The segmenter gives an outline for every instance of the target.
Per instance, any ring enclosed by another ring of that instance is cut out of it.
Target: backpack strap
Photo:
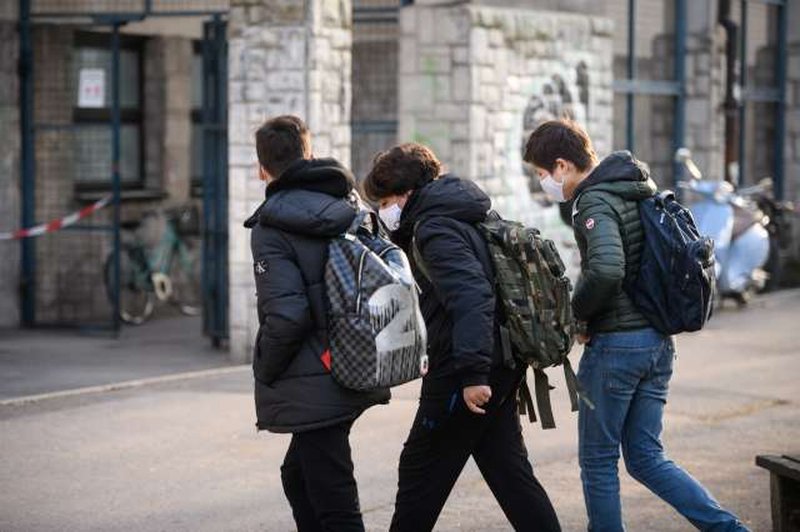
[[[432,279],[426,266],[423,259],[417,243],[416,233],[421,220],[419,220],[414,223],[412,231],[411,246],[412,258],[415,265],[427,280],[432,284]]]
[[[545,372],[537,368],[533,368],[535,383],[535,390],[537,406],[541,417],[541,423],[543,430],[551,429],[556,427],[554,420],[550,398],[550,391],[555,388],[550,385],[549,380]]]
[[[510,332],[508,328],[502,325],[499,328],[501,345],[504,365],[510,369],[515,369],[517,365],[513,355],[512,344],[510,338]]]
[[[578,401],[583,401],[590,410],[594,410],[595,406],[580,385],[568,358],[565,358],[563,363],[566,382],[570,398],[571,408],[573,412],[578,410]]]
[[[378,236],[380,231],[380,226],[377,215],[374,211],[367,209],[362,209],[357,212],[351,224],[345,234],[347,235],[356,236],[359,229],[364,226],[365,221],[369,218],[370,222],[372,236]]]
[[[527,381],[527,374],[523,378],[518,390],[518,395],[517,399],[518,405],[518,410],[521,415],[528,415],[529,421],[532,423],[536,423],[537,419],[530,390]]]
[[[533,368],[536,400],[537,407],[541,418],[542,429],[546,430],[556,428],[550,398],[550,391],[554,389],[550,384],[546,373],[541,369]],[[565,378],[570,400],[572,413],[578,411],[578,400],[582,401],[593,411],[595,406],[581,389],[569,360],[565,358],[563,363]],[[527,414],[531,423],[535,423],[537,419],[534,409],[530,388],[525,377],[519,387],[518,396],[519,413],[523,415]]]
[[[566,384],[570,400],[571,408],[572,412],[578,411],[578,393],[579,385],[576,376],[569,360],[569,358],[565,358],[563,362],[564,371]]]
[[[418,220],[413,227],[412,237],[410,246],[411,248],[411,256],[410,258],[413,265],[429,283],[433,292],[438,296],[439,300],[443,300],[436,286],[425,263],[416,241],[416,233],[418,225],[424,220]],[[417,284],[417,290],[422,293],[421,288]]]

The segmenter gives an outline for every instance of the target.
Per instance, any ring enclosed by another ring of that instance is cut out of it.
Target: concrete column
[[[242,227],[243,222],[263,200],[263,184],[256,179],[257,162],[253,136],[260,124],[269,117],[284,114],[296,114],[307,122],[312,132],[314,155],[321,157],[332,156],[346,163],[350,161],[350,143],[351,55],[352,36],[350,0],[232,0],[229,21],[229,265],[230,350],[233,360],[244,362],[251,359],[257,323],[249,232]]]

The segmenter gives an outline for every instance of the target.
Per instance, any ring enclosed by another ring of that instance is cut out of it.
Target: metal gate
[[[204,332],[209,336],[216,347],[228,336],[228,318],[227,227],[228,215],[227,211],[228,193],[227,178],[228,174],[227,163],[227,53],[226,24],[218,15],[205,24],[202,53],[203,63],[203,165],[204,187],[203,201],[204,223],[203,258]]]
[[[738,46],[735,69],[739,76],[733,96],[733,110],[738,113],[738,138],[734,139],[737,144],[737,180],[739,184],[753,184],[763,177],[772,176],[774,180],[774,191],[776,198],[782,200],[786,193],[784,160],[785,154],[786,122],[787,95],[786,91],[787,59],[788,0],[763,1],[749,0],[740,0],[737,6]],[[750,49],[753,29],[761,29],[761,42],[752,42],[761,49],[756,52]],[[767,30],[750,27],[759,19],[768,26]],[[761,17],[755,17],[754,9],[761,9]],[[768,145],[772,149],[762,149]]]
[[[143,77],[145,39],[120,32],[126,25],[153,17],[201,17],[205,20],[202,42],[202,105],[199,111],[202,134],[203,286],[204,330],[217,346],[227,335],[227,212],[226,51],[224,15],[227,11],[227,0],[116,0],[102,3],[92,0],[19,0],[21,171],[21,224],[25,229],[45,222],[54,233],[21,240],[21,311],[23,326],[72,326],[120,331],[120,271],[123,252],[122,215],[139,215],[139,203],[162,199],[164,192],[145,185],[150,173],[167,172],[162,168],[150,172],[154,155],[145,153],[148,138]],[[100,208],[89,217],[77,216],[88,212],[91,205]],[[80,220],[66,228],[62,216],[71,221]],[[75,69],[79,62],[92,68]]]
[[[387,149],[397,142],[398,119],[397,114],[398,104],[397,100],[399,37],[399,13],[402,6],[409,4],[409,0],[354,0],[352,13],[353,27],[352,115],[351,120],[352,148],[352,168],[358,179],[363,178],[371,166],[372,159],[377,152]]]

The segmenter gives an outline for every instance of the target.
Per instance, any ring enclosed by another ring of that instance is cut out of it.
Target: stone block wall
[[[0,219],[0,231],[10,231],[19,227],[20,219],[20,190],[19,183],[20,149],[17,63],[18,57],[18,36],[15,23],[0,16],[0,140]],[[0,240],[0,254],[4,258],[0,263],[0,327],[13,327],[19,324],[19,296],[20,246],[18,241],[8,240]]]
[[[414,6],[401,9],[400,139],[428,143],[451,170],[476,180],[491,194],[496,206],[510,216],[526,216],[531,208],[528,179],[522,165],[522,152],[527,134],[543,120],[563,116],[573,117],[588,129],[600,154],[609,153],[611,146],[611,26],[608,20],[566,13],[461,5],[457,6]]]
[[[503,215],[539,226],[549,236],[565,243],[569,241],[570,230],[559,221],[554,209],[535,200],[530,190],[537,187],[523,166],[522,155],[527,136],[541,121],[563,116],[572,117],[587,128],[601,157],[609,152],[612,145],[612,25],[608,19],[577,14],[536,10],[448,4],[444,5],[413,5],[401,9],[399,136],[401,141],[416,141],[430,146],[451,171],[474,180],[492,197],[494,207]]]
[[[231,356],[236,361],[250,361],[257,323],[249,232],[241,224],[263,200],[263,184],[257,180],[257,162],[253,135],[264,119],[281,114],[295,114],[304,119],[311,129],[314,155],[320,157],[334,157],[346,163],[350,161],[351,52],[352,36],[349,0],[233,0],[229,20],[229,269],[230,346]]]
[[[688,34],[687,43],[686,128],[686,144],[692,150],[693,158],[704,175],[720,179],[724,177],[725,137],[725,119],[721,108],[725,98],[725,64],[724,39],[718,38],[714,33]]]
[[[691,149],[693,158],[704,175],[719,178],[723,177],[724,151],[724,117],[721,104],[724,100],[725,64],[724,43],[715,34],[694,33],[687,36],[685,63],[686,67],[686,114],[684,146]],[[661,186],[672,187],[673,159],[674,98],[667,96],[645,98],[638,95],[635,119],[637,155],[649,164],[653,175]],[[641,77],[657,80],[674,80],[674,34],[660,34],[652,42],[652,57],[640,72]]]

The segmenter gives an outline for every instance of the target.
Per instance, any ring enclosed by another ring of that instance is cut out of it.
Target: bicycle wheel
[[[153,313],[155,301],[155,296],[151,288],[146,263],[142,260],[137,258],[135,249],[124,248],[120,253],[120,283],[119,316],[123,322],[133,325],[142,325]],[[109,254],[104,267],[106,288],[109,299],[113,304],[115,290],[113,260],[113,254]]]
[[[200,264],[197,246],[192,247],[181,241],[173,255],[169,270],[169,277],[172,283],[172,299],[183,315],[194,316],[200,315],[202,308],[201,281]]]

